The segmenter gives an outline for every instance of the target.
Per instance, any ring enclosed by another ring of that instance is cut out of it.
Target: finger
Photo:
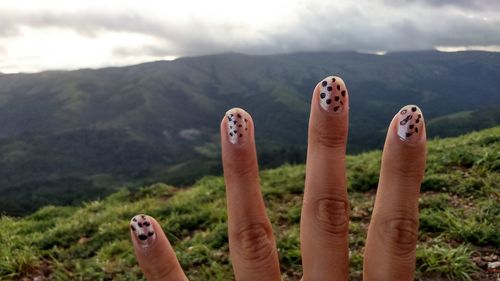
[[[254,138],[253,122],[251,116],[242,109],[235,108],[228,111],[221,123],[221,138],[222,156],[226,188],[228,215],[228,224],[230,255],[232,262],[236,280],[281,280],[277,252],[271,225],[265,211],[264,202],[260,190],[257,160]]]
[[[418,107],[413,105],[409,105],[402,108],[393,119],[389,127],[382,158],[382,163],[379,183],[365,250],[364,271],[364,280],[412,280],[415,269],[415,251],[418,235],[418,200],[420,187],[424,174],[426,158],[426,136],[424,120],[422,113]]]
[[[148,280],[153,281],[159,280],[166,281],[186,281],[188,280],[181,268],[170,243],[167,238],[158,222],[152,217],[141,214],[133,217],[130,223],[130,231],[137,259],[142,270]]]
[[[345,158],[348,124],[348,93],[344,82],[340,77],[331,76],[322,80],[315,88],[313,94],[309,124],[308,147],[305,185],[301,224],[301,245],[304,280],[347,280],[348,274],[348,214],[349,208],[347,194],[345,168]]]

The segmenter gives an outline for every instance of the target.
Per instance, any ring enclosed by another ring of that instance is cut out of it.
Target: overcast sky
[[[149,1],[145,0],[121,1],[104,0],[90,1],[0,0],[0,72],[30,72],[51,69],[65,69],[125,65],[147,61],[226,52],[240,52],[250,54],[265,54],[323,50],[355,50],[363,52],[380,53],[388,51],[415,50],[436,48],[445,51],[472,49],[500,51],[500,0],[275,0],[201,0]]]

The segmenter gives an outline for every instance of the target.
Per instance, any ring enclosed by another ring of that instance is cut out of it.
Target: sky
[[[305,51],[342,51],[349,50],[380,54],[396,51],[436,49],[443,51],[475,50],[500,51],[500,0],[249,0],[245,1],[231,0],[174,0],[153,1],[75,0],[0,0],[0,73],[33,72],[56,69],[72,69],[127,65],[156,60],[171,60],[179,57],[231,52],[250,54],[272,54]]]

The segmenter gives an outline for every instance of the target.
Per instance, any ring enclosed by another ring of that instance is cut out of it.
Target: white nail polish
[[[233,144],[240,144],[244,143],[248,135],[248,129],[249,119],[246,113],[245,113],[240,110],[236,109],[232,109],[226,113],[227,123],[227,134],[229,142]]]
[[[140,246],[146,248],[152,245],[156,238],[156,234],[150,220],[147,216],[140,214],[142,215],[137,215],[132,218],[130,222],[130,228],[134,233]]]
[[[319,95],[320,104],[323,109],[327,111],[332,111],[336,113],[340,113],[344,111],[346,100],[347,91],[342,82],[341,84],[338,77],[329,76],[321,81],[319,87]]]
[[[404,141],[412,142],[416,142],[419,140],[423,130],[423,116],[421,110],[417,106],[413,105],[408,105],[400,109],[397,115],[397,133],[400,139]]]

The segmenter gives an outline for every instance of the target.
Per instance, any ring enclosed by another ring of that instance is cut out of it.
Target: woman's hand
[[[346,179],[345,162],[349,109],[349,95],[342,78],[331,76],[319,82],[313,91],[309,127],[306,175],[300,234],[303,268],[303,281],[318,280],[347,280],[349,259],[348,239],[349,207]],[[418,233],[418,195],[425,168],[426,154],[426,137],[424,121],[421,111],[417,106],[408,105],[398,111],[389,125],[383,153],[379,184],[364,254],[364,280],[413,280],[415,268],[415,251]],[[250,115],[242,109],[235,108],[228,111],[221,123],[221,142],[228,211],[228,226],[230,255],[236,280],[281,280],[279,261],[271,225],[266,213],[263,199],[260,191],[259,176],[254,138],[254,124]],[[148,280],[187,280],[175,256],[174,251],[157,221],[148,216],[138,215],[131,220],[131,233],[137,259]]]

